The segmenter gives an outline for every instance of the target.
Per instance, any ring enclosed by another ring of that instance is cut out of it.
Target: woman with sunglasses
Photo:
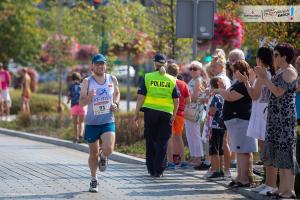
[[[200,134],[200,123],[196,121],[189,119],[185,119],[185,128],[187,140],[191,158],[190,157],[189,164],[190,164],[194,166],[199,166],[201,163],[201,159],[204,155],[203,149],[203,145]],[[205,88],[204,84],[205,86],[204,80],[207,80],[207,76],[205,72],[202,68],[202,64],[201,63],[197,61],[193,61],[190,65],[189,70],[192,78],[189,82],[188,85],[189,91],[191,95],[191,104],[188,106],[191,108],[195,108],[199,105],[197,105],[197,100],[201,92],[203,92]]]
[[[278,191],[268,194],[270,195],[274,195],[280,198],[295,198],[294,185],[295,175],[300,172],[296,157],[296,140],[297,142],[296,123],[295,90],[298,84],[298,75],[296,69],[290,64],[294,56],[294,49],[292,45],[287,43],[283,43],[275,46],[274,51],[274,65],[277,70],[275,75],[270,81],[267,77],[266,69],[262,67],[256,67],[255,70],[258,76],[271,92],[268,104],[268,111],[264,149],[262,153],[262,159],[265,165],[267,165],[274,170],[280,169],[280,182]]]
[[[248,77],[238,72],[237,74],[239,79],[243,81],[252,100],[252,104],[251,115],[247,132],[247,136],[257,139],[260,151],[262,151],[264,146],[265,135],[266,127],[266,121],[267,109],[270,92],[266,86],[264,86],[261,79],[256,78],[252,84]],[[256,58],[256,62],[257,66],[264,67],[267,71],[267,77],[270,81],[275,72],[273,65],[273,50],[268,47],[260,47],[257,52]],[[267,195],[267,192],[273,192],[277,190],[276,181],[277,175],[277,171],[272,170],[269,166],[265,166],[266,168],[266,179],[265,184],[262,184],[257,187],[251,190],[263,195]],[[251,72],[256,73],[251,70]]]

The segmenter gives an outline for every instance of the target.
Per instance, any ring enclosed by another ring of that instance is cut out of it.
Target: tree
[[[154,48],[158,51],[165,53],[168,57],[182,61],[189,61],[191,57],[192,51],[191,44],[192,46],[192,39],[176,39],[176,22],[175,18],[176,14],[175,12],[176,8],[176,0],[152,0],[153,7],[148,7],[148,11],[154,23],[153,29],[155,33],[156,37],[154,41]]]
[[[19,63],[26,65],[30,63],[35,64],[39,59],[39,55],[41,48],[40,48],[42,43],[47,37],[47,31],[44,29],[38,26],[38,19],[44,14],[35,6],[37,2],[33,0],[29,0],[24,3],[23,1],[1,0],[0,5],[0,58],[3,62],[7,62],[11,58],[15,59]]]

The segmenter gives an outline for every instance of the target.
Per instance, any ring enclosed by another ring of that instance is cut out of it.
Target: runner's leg
[[[110,155],[111,155],[114,150],[115,142],[115,133],[113,132],[106,132],[101,135],[101,137],[102,143],[101,148],[105,157],[109,156]]]
[[[88,161],[91,173],[92,178],[93,177],[96,177],[97,165],[98,161],[99,147],[99,141],[97,140],[93,143],[89,143],[89,157]]]

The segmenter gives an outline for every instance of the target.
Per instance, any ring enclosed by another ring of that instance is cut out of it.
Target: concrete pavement
[[[89,182],[90,178],[87,163],[88,154],[86,153],[67,148],[35,141],[0,134],[0,200],[5,199],[106,199],[118,200],[149,199],[191,199],[248,199],[248,198],[226,188],[221,184],[200,179],[197,174],[190,173],[190,174],[177,171],[166,172],[164,177],[160,179],[153,179],[148,176],[144,165],[131,164],[121,163],[110,161],[108,169],[105,173],[97,175],[100,177],[100,186],[99,193],[94,194],[88,192]]]

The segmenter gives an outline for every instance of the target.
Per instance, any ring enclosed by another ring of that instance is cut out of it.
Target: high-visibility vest
[[[174,89],[176,85],[176,79],[172,76],[168,74],[163,74],[163,75],[158,71],[154,71],[156,72],[147,73],[145,76],[145,83],[147,91],[147,92],[143,106],[144,107],[152,109],[170,113],[171,114],[173,114],[174,105],[172,95]]]

